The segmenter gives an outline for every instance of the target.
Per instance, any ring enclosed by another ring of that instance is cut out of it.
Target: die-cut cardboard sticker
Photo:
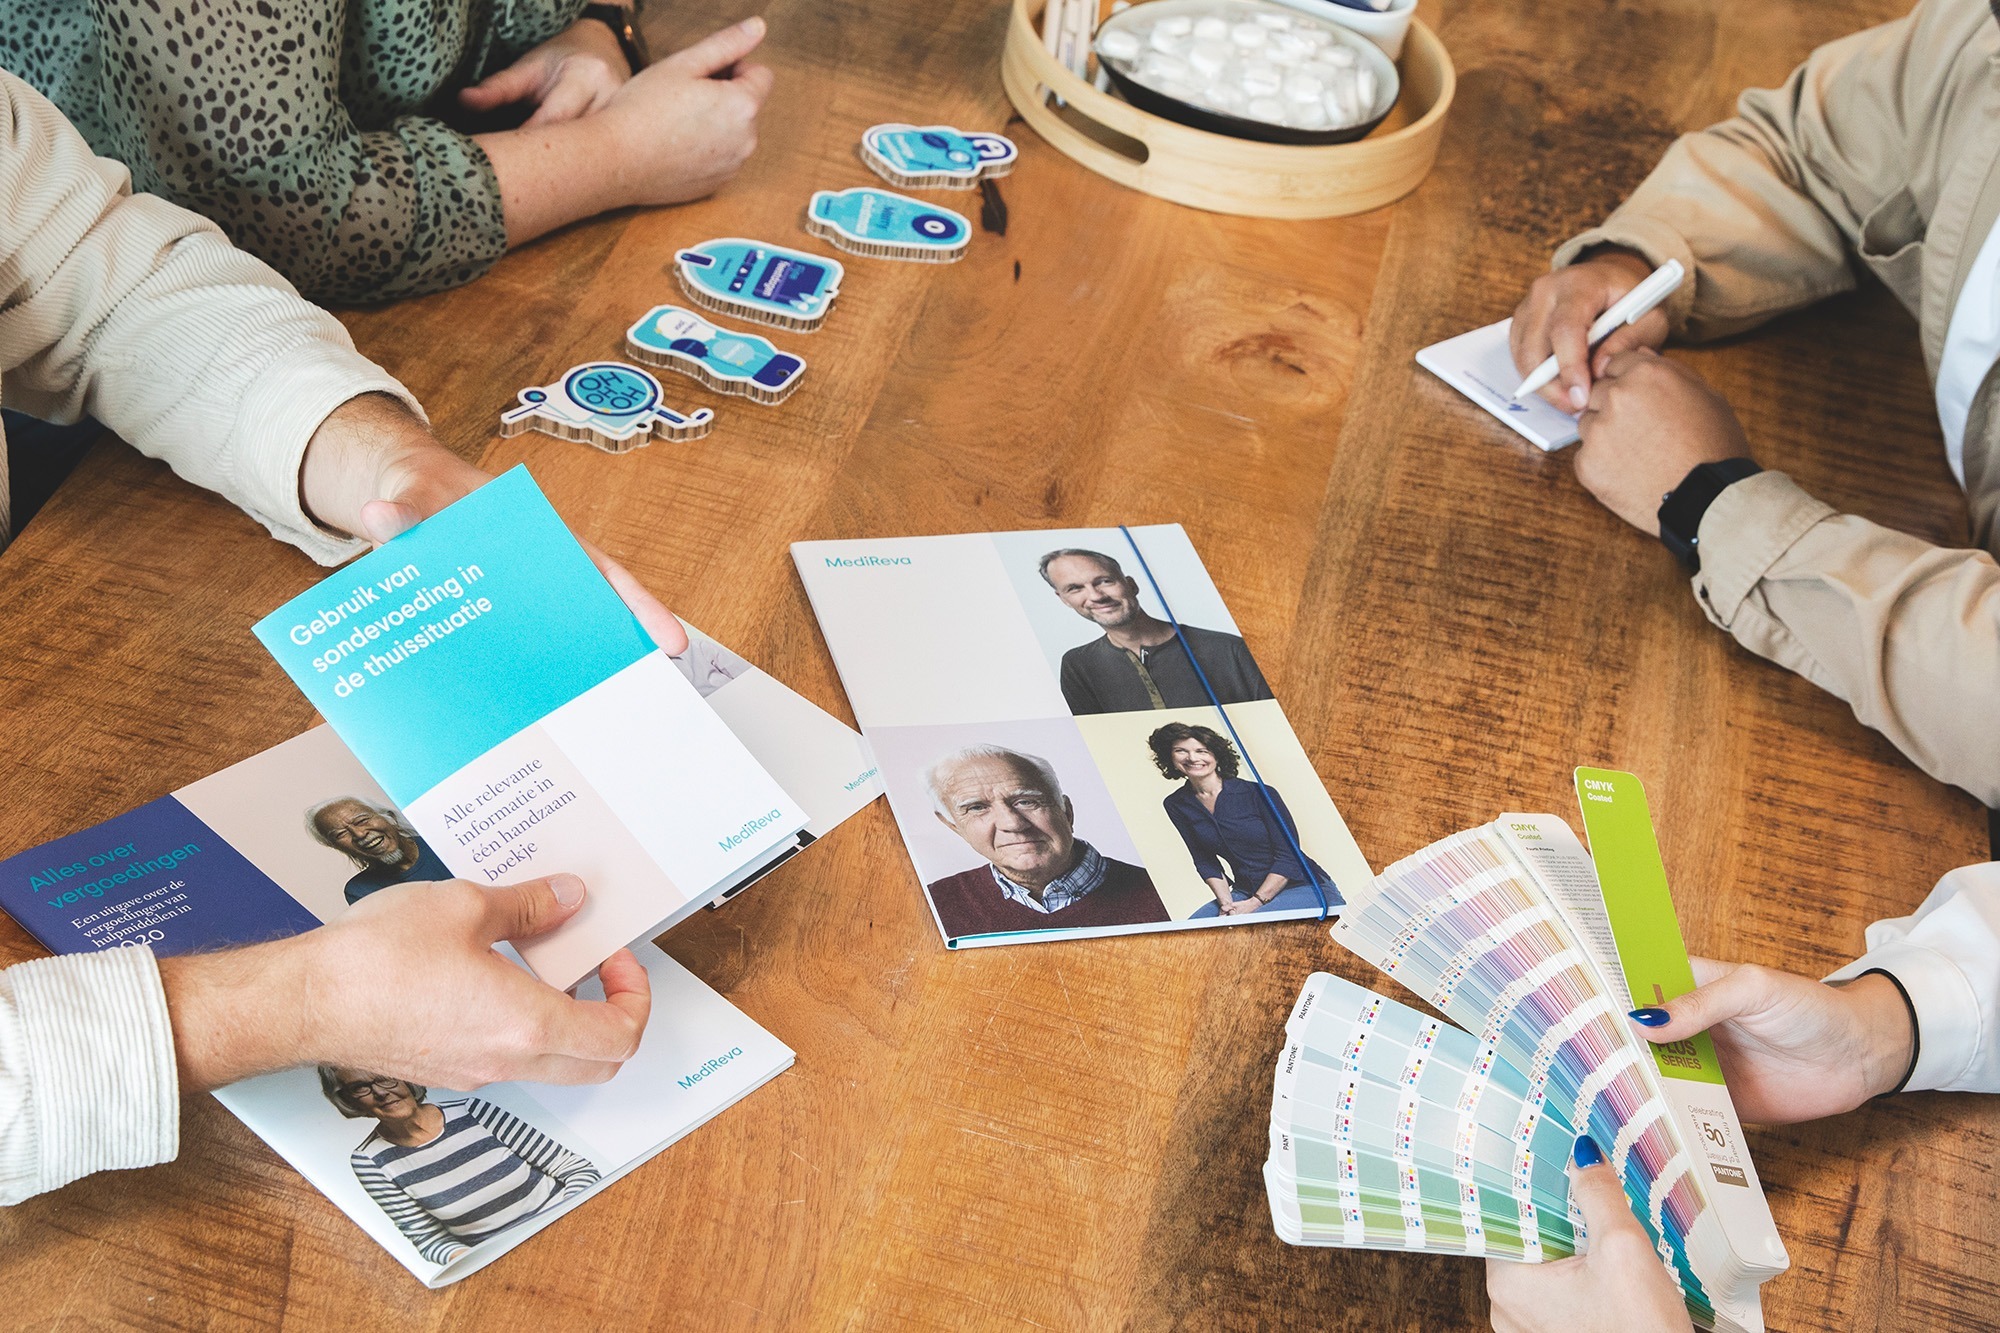
[[[805,223],[807,230],[848,251],[873,257],[939,263],[955,262],[965,254],[971,238],[971,224],[962,215],[936,205],[872,187],[855,187],[840,191],[818,191],[811,198]]]
[[[1013,170],[1019,156],[1015,142],[1001,135],[963,131],[947,126],[920,127],[897,122],[872,126],[863,136],[860,149],[863,162],[885,179],[903,188],[928,188],[973,189],[981,180],[1005,176]]]
[[[801,358],[781,351],[763,336],[723,329],[682,307],[664,304],[647,312],[626,332],[627,353],[642,364],[687,375],[719,392],[747,397],[766,404],[779,404],[797,388],[806,366]]]
[[[682,441],[705,437],[713,427],[714,411],[705,407],[687,415],[663,405],[663,388],[653,376],[640,368],[617,362],[591,362],[571,368],[555,384],[526,388],[518,392],[519,404],[501,416],[501,436],[511,437],[535,430],[618,454],[642,447],[658,437]]]
[[[716,238],[677,252],[675,266],[682,289],[698,307],[802,332],[817,329],[837,296],[844,269],[840,261],[746,238]]]

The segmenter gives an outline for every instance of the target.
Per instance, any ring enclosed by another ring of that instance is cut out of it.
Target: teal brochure
[[[568,987],[618,947],[671,925],[759,864],[791,851],[807,818],[650,639],[552,509],[524,467],[517,467],[281,607],[254,630],[382,788],[411,839],[356,823],[346,850],[359,865],[380,853],[384,881],[454,877],[491,885],[569,871],[590,886],[585,908],[561,929],[519,947],[524,960],[550,983]]]

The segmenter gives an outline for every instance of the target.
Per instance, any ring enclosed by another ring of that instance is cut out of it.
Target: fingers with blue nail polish
[[[1604,1161],[1603,1154],[1592,1138],[1586,1135],[1577,1137],[1574,1145],[1573,1154],[1575,1165],[1580,1168],[1589,1168],[1599,1165]]]
[[[1655,1028],[1664,1026],[1671,1021],[1671,1014],[1663,1008],[1653,1007],[1645,1007],[1630,1011],[1629,1018],[1645,1026]]]

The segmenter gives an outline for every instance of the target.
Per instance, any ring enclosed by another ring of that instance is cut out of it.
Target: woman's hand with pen
[[[1516,308],[1510,332],[1510,354],[1524,377],[1552,354],[1560,367],[1557,378],[1539,391],[1546,400],[1567,413],[1580,413],[1589,403],[1593,382],[1616,355],[1642,347],[1656,350],[1666,343],[1669,327],[1665,311],[1657,308],[1611,334],[1592,352],[1587,332],[1596,319],[1653,273],[1653,266],[1639,253],[1617,247],[1604,247],[1587,259],[1536,279]]]

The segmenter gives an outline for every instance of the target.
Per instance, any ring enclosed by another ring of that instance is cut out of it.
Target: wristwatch
[[[631,72],[635,74],[651,62],[644,38],[638,29],[637,21],[643,0],[631,0],[630,5],[595,3],[586,5],[579,15],[579,20],[595,19],[610,28],[627,60]]]
[[[1699,570],[1698,534],[1701,521],[1711,505],[1729,486],[1761,471],[1761,466],[1747,456],[1696,465],[1678,486],[1665,494],[1657,512],[1660,540],[1692,573]]]

